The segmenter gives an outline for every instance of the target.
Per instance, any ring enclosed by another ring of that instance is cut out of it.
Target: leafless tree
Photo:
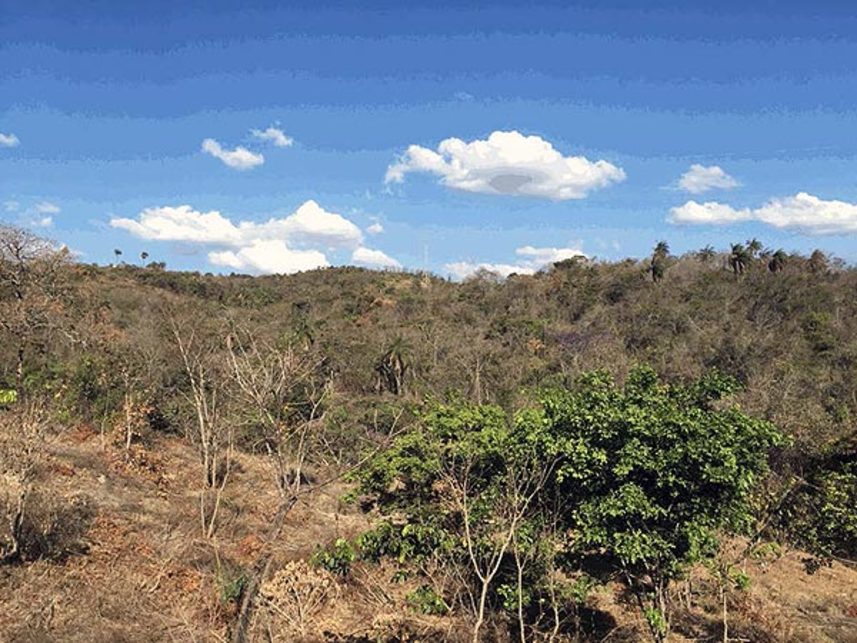
[[[470,566],[479,582],[478,595],[471,600],[475,618],[472,630],[472,642],[478,643],[481,639],[485,619],[489,590],[499,571],[505,557],[513,551],[518,530],[528,511],[547,480],[553,467],[551,463],[528,462],[524,460],[508,468],[500,491],[501,496],[495,507],[490,523],[491,533],[476,534],[477,527],[473,515],[473,504],[481,493],[471,484],[471,474],[475,463],[466,457],[454,459],[442,476],[442,486],[449,494],[452,504],[462,517],[464,529],[464,542]]]
[[[195,422],[191,437],[199,452],[202,466],[202,490],[200,494],[200,516],[203,535],[210,539],[216,531],[217,518],[223,495],[232,468],[234,451],[234,431],[231,423],[226,420],[221,408],[224,398],[224,377],[216,371],[218,362],[215,345],[200,336],[198,329],[191,323],[178,321],[172,314],[169,318],[171,331],[187,377],[189,389],[185,394],[193,409]]]
[[[63,268],[69,263],[69,252],[65,248],[57,249],[52,242],[37,236],[24,229],[0,225],[0,328],[8,337],[15,352],[15,381],[19,397],[24,395],[23,383],[27,350],[36,342],[38,337],[62,318],[60,298],[62,287]]]
[[[0,542],[0,565],[18,561],[22,553],[22,534],[28,499],[33,489],[38,466],[44,456],[48,435],[48,423],[45,411],[41,405],[33,402],[21,403],[13,410],[0,412],[0,488],[5,492],[3,506],[5,510],[9,534]]]

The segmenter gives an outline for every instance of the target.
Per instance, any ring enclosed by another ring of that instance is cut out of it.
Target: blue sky
[[[768,246],[805,251],[817,247],[857,262],[857,15],[847,2],[557,2],[472,4],[445,2],[280,3],[244,2],[0,2],[0,218],[32,227],[78,251],[85,261],[109,263],[118,247],[129,262],[143,251],[175,268],[228,272],[284,272],[326,264],[401,265],[461,276],[482,263],[506,272],[534,270],[547,261],[577,252],[608,259],[646,255],[657,240],[666,238],[675,252],[758,237]],[[217,142],[220,158],[202,150],[206,138]],[[279,144],[252,131],[283,132]]]

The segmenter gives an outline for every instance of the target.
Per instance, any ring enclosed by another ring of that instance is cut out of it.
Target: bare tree
[[[473,505],[485,491],[476,489],[471,483],[471,474],[476,463],[468,457],[454,458],[442,476],[443,488],[448,490],[453,505],[462,517],[464,530],[463,538],[470,566],[479,582],[478,597],[474,597],[472,604],[475,614],[475,620],[472,630],[472,642],[477,643],[481,640],[481,631],[484,626],[489,590],[498,573],[505,558],[514,549],[519,528],[528,511],[550,475],[554,465],[524,459],[507,469],[499,491],[500,497],[494,504],[491,519],[479,521],[482,525],[489,524],[489,533],[476,533],[479,526],[473,515]],[[523,574],[522,560],[518,558],[518,573]],[[522,620],[522,607],[519,594],[519,616]]]
[[[15,352],[15,382],[19,397],[25,393],[23,384],[27,351],[45,331],[58,322],[62,315],[61,295],[62,291],[62,270],[69,262],[68,249],[57,249],[53,243],[20,228],[0,226],[0,328],[9,338]]]
[[[266,343],[247,330],[236,328],[227,338],[229,359],[236,397],[246,416],[260,432],[258,443],[266,451],[279,494],[279,506],[264,540],[271,544],[282,535],[286,517],[301,497],[314,493],[359,467],[376,454],[383,444],[377,446],[351,466],[321,480],[310,480],[305,468],[313,459],[313,430],[321,428],[325,414],[325,406],[331,393],[332,385],[325,357],[304,342],[282,346]],[[266,548],[255,563],[241,599],[231,638],[236,643],[245,641],[259,590],[271,571],[272,553]],[[397,430],[395,421],[386,437],[389,442]]]
[[[199,452],[202,466],[202,490],[200,494],[200,516],[203,535],[207,538],[212,538],[216,530],[217,518],[223,495],[232,467],[234,451],[234,431],[231,423],[225,420],[221,407],[224,400],[224,378],[216,370],[217,359],[215,346],[201,338],[198,330],[191,324],[181,325],[174,316],[169,316],[170,328],[187,377],[189,389],[185,394],[193,409],[195,422],[191,437]]]
[[[323,403],[329,391],[329,381],[323,375],[323,360],[315,352],[291,346],[277,347],[263,343],[247,330],[238,330],[228,335],[227,344],[232,376],[240,403],[261,430],[259,442],[268,455],[279,496],[279,506],[266,538],[269,543],[279,539],[287,516],[298,500],[306,480],[305,471],[310,446],[309,431],[323,420]],[[259,588],[269,574],[272,558],[266,550],[258,559],[241,601],[237,621],[232,633],[232,641],[244,641]]]
[[[37,468],[44,455],[48,434],[48,424],[44,410],[40,405],[31,402],[18,406],[14,411],[5,411],[0,414],[0,477],[6,481],[2,487],[5,495],[3,506],[5,510],[8,528],[8,533],[5,539],[0,540],[0,564],[12,563],[20,559],[22,552],[22,535],[28,499],[33,490]]]

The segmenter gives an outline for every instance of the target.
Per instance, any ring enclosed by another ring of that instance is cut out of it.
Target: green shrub
[[[312,566],[322,568],[333,574],[338,575],[343,577],[348,575],[352,564],[355,560],[357,556],[353,546],[345,539],[339,538],[328,548],[317,550],[311,558],[310,562]]]
[[[423,585],[407,595],[406,600],[409,606],[414,610],[420,613],[428,615],[441,615],[445,614],[449,611],[449,607],[440,595],[434,589],[427,585]]]

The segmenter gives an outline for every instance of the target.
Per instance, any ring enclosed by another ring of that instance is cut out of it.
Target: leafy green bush
[[[416,611],[423,614],[432,615],[440,615],[445,614],[449,611],[449,607],[440,595],[434,589],[427,585],[422,586],[411,592],[407,595],[406,600],[409,606]]]
[[[333,574],[341,576],[347,576],[353,563],[357,556],[353,546],[345,539],[339,537],[330,547],[317,550],[312,556],[310,561],[313,566],[322,568]]]

